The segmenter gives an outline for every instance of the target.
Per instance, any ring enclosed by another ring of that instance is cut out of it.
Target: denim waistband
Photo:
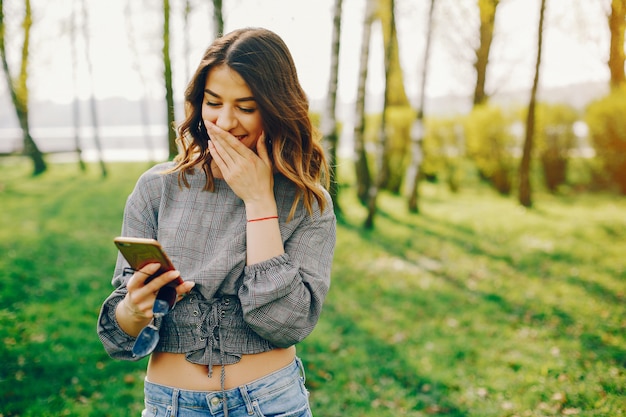
[[[251,411],[252,402],[259,398],[285,386],[293,384],[294,378],[305,378],[304,368],[300,359],[296,357],[293,362],[283,368],[263,377],[238,387],[222,391],[202,391],[186,390],[153,383],[145,379],[144,391],[146,399],[158,403],[174,403],[182,407],[206,409],[210,410],[212,414],[217,414],[225,410],[223,402],[225,399],[227,408],[234,408],[245,406]]]

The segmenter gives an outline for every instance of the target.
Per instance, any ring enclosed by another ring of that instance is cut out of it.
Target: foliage
[[[427,176],[433,177],[441,175],[445,178],[452,192],[458,191],[464,175],[462,168],[465,155],[465,146],[463,136],[462,120],[457,117],[431,117],[426,119],[426,128],[423,146],[424,159],[422,167],[423,172]]]
[[[381,187],[394,193],[398,193],[403,183],[408,165],[410,162],[410,131],[415,115],[415,111],[409,106],[390,106],[387,110],[387,127],[386,131],[387,137],[386,151],[384,155],[384,168],[386,171],[384,175],[385,180]],[[377,160],[377,152],[379,152],[376,144],[379,142],[379,138],[382,114],[371,114],[366,117],[365,141],[369,144],[367,151],[370,163],[370,171],[376,173],[382,168],[375,166],[373,162]]]
[[[394,3],[392,0],[375,0],[377,5],[377,18],[381,25],[383,36],[384,53],[389,55],[389,71],[388,104],[391,106],[407,106],[409,104],[404,83],[404,74],[400,59],[399,45],[398,41]],[[387,51],[388,46],[391,46],[391,51]],[[388,37],[393,36],[391,40]]]
[[[554,192],[567,181],[568,160],[571,152],[579,145],[573,127],[579,118],[578,112],[570,106],[562,104],[556,104],[540,103],[536,109],[535,140],[535,151],[541,163],[546,187],[549,191]]]
[[[626,88],[615,89],[608,95],[591,103],[588,107],[585,115],[585,119],[589,128],[589,135],[601,167],[597,175],[606,175],[607,180],[619,188],[622,194],[626,195],[626,126],[623,119],[626,112]]]
[[[540,196],[535,210],[523,210],[480,184],[453,194],[444,186],[428,183],[422,185],[422,216],[409,216],[403,198],[382,192],[376,229],[367,232],[359,227],[366,212],[346,182],[341,195],[345,213],[338,227],[338,240],[331,289],[319,326],[297,349],[304,362],[314,415],[330,417],[391,416],[421,417],[431,415],[455,417],[545,416],[626,417],[626,313],[623,254],[626,250],[626,200],[609,195]],[[121,416],[141,414],[145,362],[120,362],[108,358],[94,333],[98,307],[111,290],[109,282],[116,254],[111,239],[119,233],[123,204],[141,171],[148,167],[143,164],[111,164],[109,177],[102,179],[93,165],[84,176],[75,165],[54,165],[41,177],[29,178],[26,162],[4,159],[0,161],[0,197],[3,207],[0,217],[0,355],[0,414],[4,416]],[[352,166],[342,163],[339,178],[349,178]]]
[[[384,188],[393,192],[398,193],[403,183],[408,165],[410,162],[410,131],[412,123],[415,118],[415,112],[409,105],[404,106],[392,106],[387,109],[387,133],[388,137],[387,152],[387,164],[389,168],[389,173]]]
[[[474,107],[465,119],[464,128],[467,154],[475,164],[482,178],[488,181],[499,192],[504,195],[510,194],[512,187],[512,177],[517,166],[518,159],[515,155],[520,146],[511,132],[512,116],[508,114],[500,107],[489,104],[482,104]]]

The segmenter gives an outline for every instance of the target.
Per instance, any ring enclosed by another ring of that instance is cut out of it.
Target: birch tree
[[[368,192],[371,186],[371,176],[368,164],[364,137],[365,129],[365,118],[366,86],[368,73],[369,51],[372,25],[374,20],[374,16],[376,0],[366,0],[361,40],[359,71],[357,86],[357,93],[355,111],[353,138],[354,142],[355,164],[355,169],[357,189],[357,195],[360,202],[365,205],[368,199]]]
[[[423,153],[422,146],[424,138],[424,110],[426,93],[426,87],[431,46],[433,34],[433,18],[436,0],[431,0],[428,13],[426,37],[426,43],[423,56],[422,63],[421,85],[418,103],[417,114],[411,132],[412,145],[411,147],[412,163],[408,171],[409,185],[409,191],[408,208],[410,212],[419,213],[419,183],[421,175],[421,163],[423,159]]]
[[[490,51],[493,39],[496,14],[497,7],[500,0],[478,0],[479,13],[480,17],[479,36],[479,43],[475,51],[476,61],[475,59],[476,81],[473,99],[474,106],[484,103],[489,98],[485,90]]]
[[[163,0],[163,45],[162,52],[164,68],[164,79],[166,95],[166,114],[168,137],[168,157],[171,161],[178,154],[178,150],[176,142],[175,119],[175,107],[173,94],[172,67],[170,55],[170,32],[169,28],[170,22],[170,4],[169,0]]]
[[[191,61],[191,44],[190,40],[191,36],[190,31],[190,17],[192,12],[194,8],[192,4],[191,0],[184,0],[183,17],[183,26],[182,30],[183,36],[184,69],[185,77],[191,77],[192,73],[190,59]]]
[[[408,156],[410,145],[410,129],[413,111],[411,107],[405,90],[403,73],[400,61],[395,12],[395,2],[388,0],[378,0],[378,17],[381,22],[385,51],[389,58],[385,71],[389,73],[386,82],[390,85],[384,111],[389,113],[386,115],[387,129],[387,136],[384,144],[380,170],[377,175],[380,179],[379,186],[393,193],[400,193],[401,186],[404,180],[408,163]]]
[[[154,149],[151,138],[150,119],[149,114],[148,95],[149,89],[140,57],[140,52],[137,43],[137,36],[135,32],[135,28],[133,22],[132,0],[127,0],[125,9],[126,21],[126,25],[128,36],[128,43],[132,59],[131,64],[136,73],[139,78],[143,90],[143,94],[139,101],[140,118],[143,130],[144,141],[148,155],[148,160],[151,162],[156,160]],[[186,49],[186,56],[190,55]]]
[[[608,65],[610,73],[610,83],[612,88],[616,88],[626,83],[625,65],[625,39],[626,17],[626,0],[612,0],[611,5],[611,11],[608,19],[610,34],[610,48]]]
[[[530,170],[533,148],[535,121],[535,117],[536,99],[539,82],[540,70],[542,54],[543,34],[546,0],[541,0],[538,30],[537,41],[537,51],[534,77],[527,114],[525,136],[522,156],[519,173],[519,201],[522,206],[527,207],[532,207],[532,194],[530,176]]]
[[[24,4],[25,8],[23,21],[21,26],[24,30],[23,42],[21,50],[21,54],[20,69],[17,77],[14,78],[11,73],[8,62],[5,39],[6,31],[3,0],[0,0],[0,57],[8,88],[16,115],[22,131],[23,147],[23,153],[32,159],[33,165],[33,175],[38,175],[44,172],[47,168],[42,154],[31,135],[29,121],[29,93],[27,85],[30,38],[30,30],[32,23],[32,14],[30,0],[25,0]]]
[[[213,19],[214,37],[217,38],[223,35],[224,32],[223,5],[222,6],[223,0],[213,0]]]
[[[394,52],[394,46],[397,46],[397,42],[394,42],[396,33],[395,18],[395,0],[389,0],[390,13],[390,22],[387,26],[390,33],[386,36],[385,53],[384,63],[385,75],[384,102],[375,155],[377,173],[376,178],[369,190],[367,207],[368,213],[363,226],[367,229],[372,229],[374,226],[374,220],[377,210],[377,201],[378,195],[386,179],[385,164],[385,149],[388,143],[387,120],[388,110],[390,99],[392,93],[391,80],[391,62]]]
[[[85,2],[85,0],[80,0],[82,9],[82,30],[84,39],[86,63],[90,82],[90,99],[89,99],[91,119],[93,130],[94,143],[97,151],[98,159],[101,170],[101,175],[106,178],[107,175],[107,170],[103,158],[103,151],[100,136],[98,114],[94,88],[93,66],[90,51],[90,36],[88,23],[89,21],[89,16]]]
[[[339,60],[342,8],[342,0],[335,0],[333,10],[333,24],[330,73],[328,89],[322,120],[322,124],[321,128],[324,142],[331,168],[330,173],[330,194],[333,201],[335,212],[341,212],[338,199],[339,192],[337,182],[337,171],[336,173],[338,139],[336,109],[338,78]]]
[[[72,102],[72,119],[74,130],[74,145],[81,171],[86,171],[86,165],[82,156],[82,150],[80,140],[80,104],[78,90],[78,72],[79,66],[77,40],[77,19],[75,9],[75,3],[73,0],[71,7],[72,7],[69,25],[70,37],[70,48],[73,78],[73,82],[74,96]]]

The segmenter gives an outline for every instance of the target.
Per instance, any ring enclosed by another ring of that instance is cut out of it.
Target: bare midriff
[[[221,366],[214,364],[211,378],[208,377],[208,366],[204,365],[193,364],[185,359],[185,354],[162,352],[153,352],[150,358],[147,371],[147,380],[153,383],[187,390],[204,391],[218,391],[222,389],[221,382]],[[270,374],[287,366],[294,360],[296,353],[295,346],[283,349],[276,349],[258,354],[244,355],[238,363],[225,366],[225,374],[224,389],[231,389],[246,384]]]

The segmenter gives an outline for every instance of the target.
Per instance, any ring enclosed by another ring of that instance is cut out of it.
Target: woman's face
[[[258,106],[249,87],[239,74],[226,65],[220,65],[210,71],[206,79],[202,109],[202,118],[211,122],[236,137],[250,149],[256,149],[256,144],[263,130],[262,120]]]

